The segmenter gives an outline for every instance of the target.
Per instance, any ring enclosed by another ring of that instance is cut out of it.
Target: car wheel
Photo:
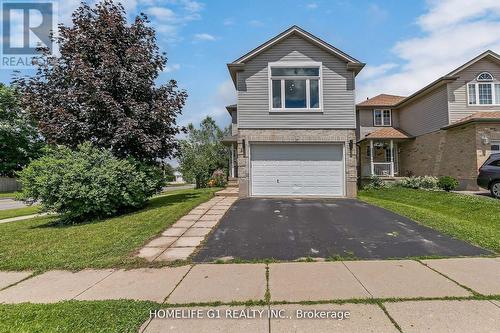
[[[496,181],[492,183],[491,186],[490,190],[493,197],[500,199],[500,181]]]

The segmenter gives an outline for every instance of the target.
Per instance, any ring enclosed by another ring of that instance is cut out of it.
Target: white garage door
[[[251,194],[255,196],[344,196],[344,173],[343,146],[339,144],[251,144]]]

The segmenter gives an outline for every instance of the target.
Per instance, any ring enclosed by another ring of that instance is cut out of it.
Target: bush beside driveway
[[[75,225],[57,225],[58,217],[42,217],[0,225],[0,270],[35,270],[64,269],[102,268],[146,265],[145,261],[132,256],[133,252],[138,249],[196,206],[210,199],[217,189],[203,189],[174,191],[163,196],[152,198],[144,209],[126,215]]]
[[[415,221],[457,238],[493,251],[500,254],[500,200],[468,196],[438,191],[430,191],[401,188],[387,188],[389,189],[370,190],[360,191],[359,198],[364,201],[387,209],[409,218]]]

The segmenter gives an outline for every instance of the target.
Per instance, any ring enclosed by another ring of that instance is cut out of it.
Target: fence
[[[17,178],[4,177],[0,177],[0,192],[12,192],[17,191],[21,189],[21,184],[15,179]]]

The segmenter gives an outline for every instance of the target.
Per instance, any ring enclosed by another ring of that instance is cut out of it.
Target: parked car
[[[477,184],[481,187],[490,190],[492,195],[493,196],[500,199],[500,153],[496,154],[492,154],[484,163],[479,170],[479,174],[477,180]]]

